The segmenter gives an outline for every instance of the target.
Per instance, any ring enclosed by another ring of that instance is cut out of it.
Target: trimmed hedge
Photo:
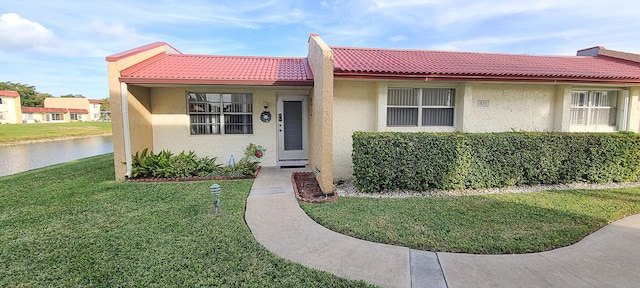
[[[444,133],[356,132],[353,135],[353,151],[352,158],[354,167],[355,185],[363,192],[410,190],[481,188],[521,185],[550,184],[580,182],[597,183],[640,181],[640,136],[634,133],[566,133],[542,132],[474,133]]]

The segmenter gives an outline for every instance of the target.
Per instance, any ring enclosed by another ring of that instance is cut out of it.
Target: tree
[[[34,86],[20,83],[14,83],[9,81],[7,82],[0,82],[0,90],[7,90],[19,92],[21,101],[21,105],[25,107],[43,107],[44,102],[44,98],[52,96],[48,94],[42,94],[38,92]]]
[[[86,98],[86,97],[80,94],[66,94],[68,95],[63,95],[59,97],[61,98]]]
[[[108,96],[107,98],[103,98],[102,101],[101,107],[101,111],[110,111],[110,104]]]

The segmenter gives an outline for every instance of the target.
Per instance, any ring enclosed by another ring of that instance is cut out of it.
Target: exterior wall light
[[[214,214],[218,214],[218,209],[220,205],[219,194],[220,196],[221,190],[220,185],[215,183],[210,186],[210,191],[212,195],[214,198]]]
[[[265,123],[266,123],[270,122],[271,118],[271,114],[268,110],[268,103],[266,102],[263,103],[264,110],[261,114],[260,116],[260,120]]]

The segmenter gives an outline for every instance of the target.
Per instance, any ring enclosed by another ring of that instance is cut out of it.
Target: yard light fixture
[[[221,190],[220,185],[215,183],[210,186],[210,191],[212,195],[214,198],[214,214],[218,214],[218,209],[220,205],[219,194],[220,196]]]
[[[228,166],[233,167],[237,164],[236,163],[235,159],[233,155],[231,155],[229,160],[228,162]]]

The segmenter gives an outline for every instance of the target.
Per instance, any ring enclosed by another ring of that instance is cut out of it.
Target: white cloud
[[[101,20],[94,20],[90,26],[90,31],[96,35],[102,38],[110,39],[117,38],[115,39],[127,38],[135,35],[136,33],[135,29],[130,28],[126,27],[123,23],[114,23],[108,24]]]
[[[395,35],[388,38],[388,40],[392,42],[398,42],[406,40],[406,37],[403,35]]]
[[[55,37],[54,33],[51,30],[36,22],[26,19],[15,13],[8,13],[0,15],[0,50],[12,51],[13,50],[32,49],[36,50],[52,41]]]

